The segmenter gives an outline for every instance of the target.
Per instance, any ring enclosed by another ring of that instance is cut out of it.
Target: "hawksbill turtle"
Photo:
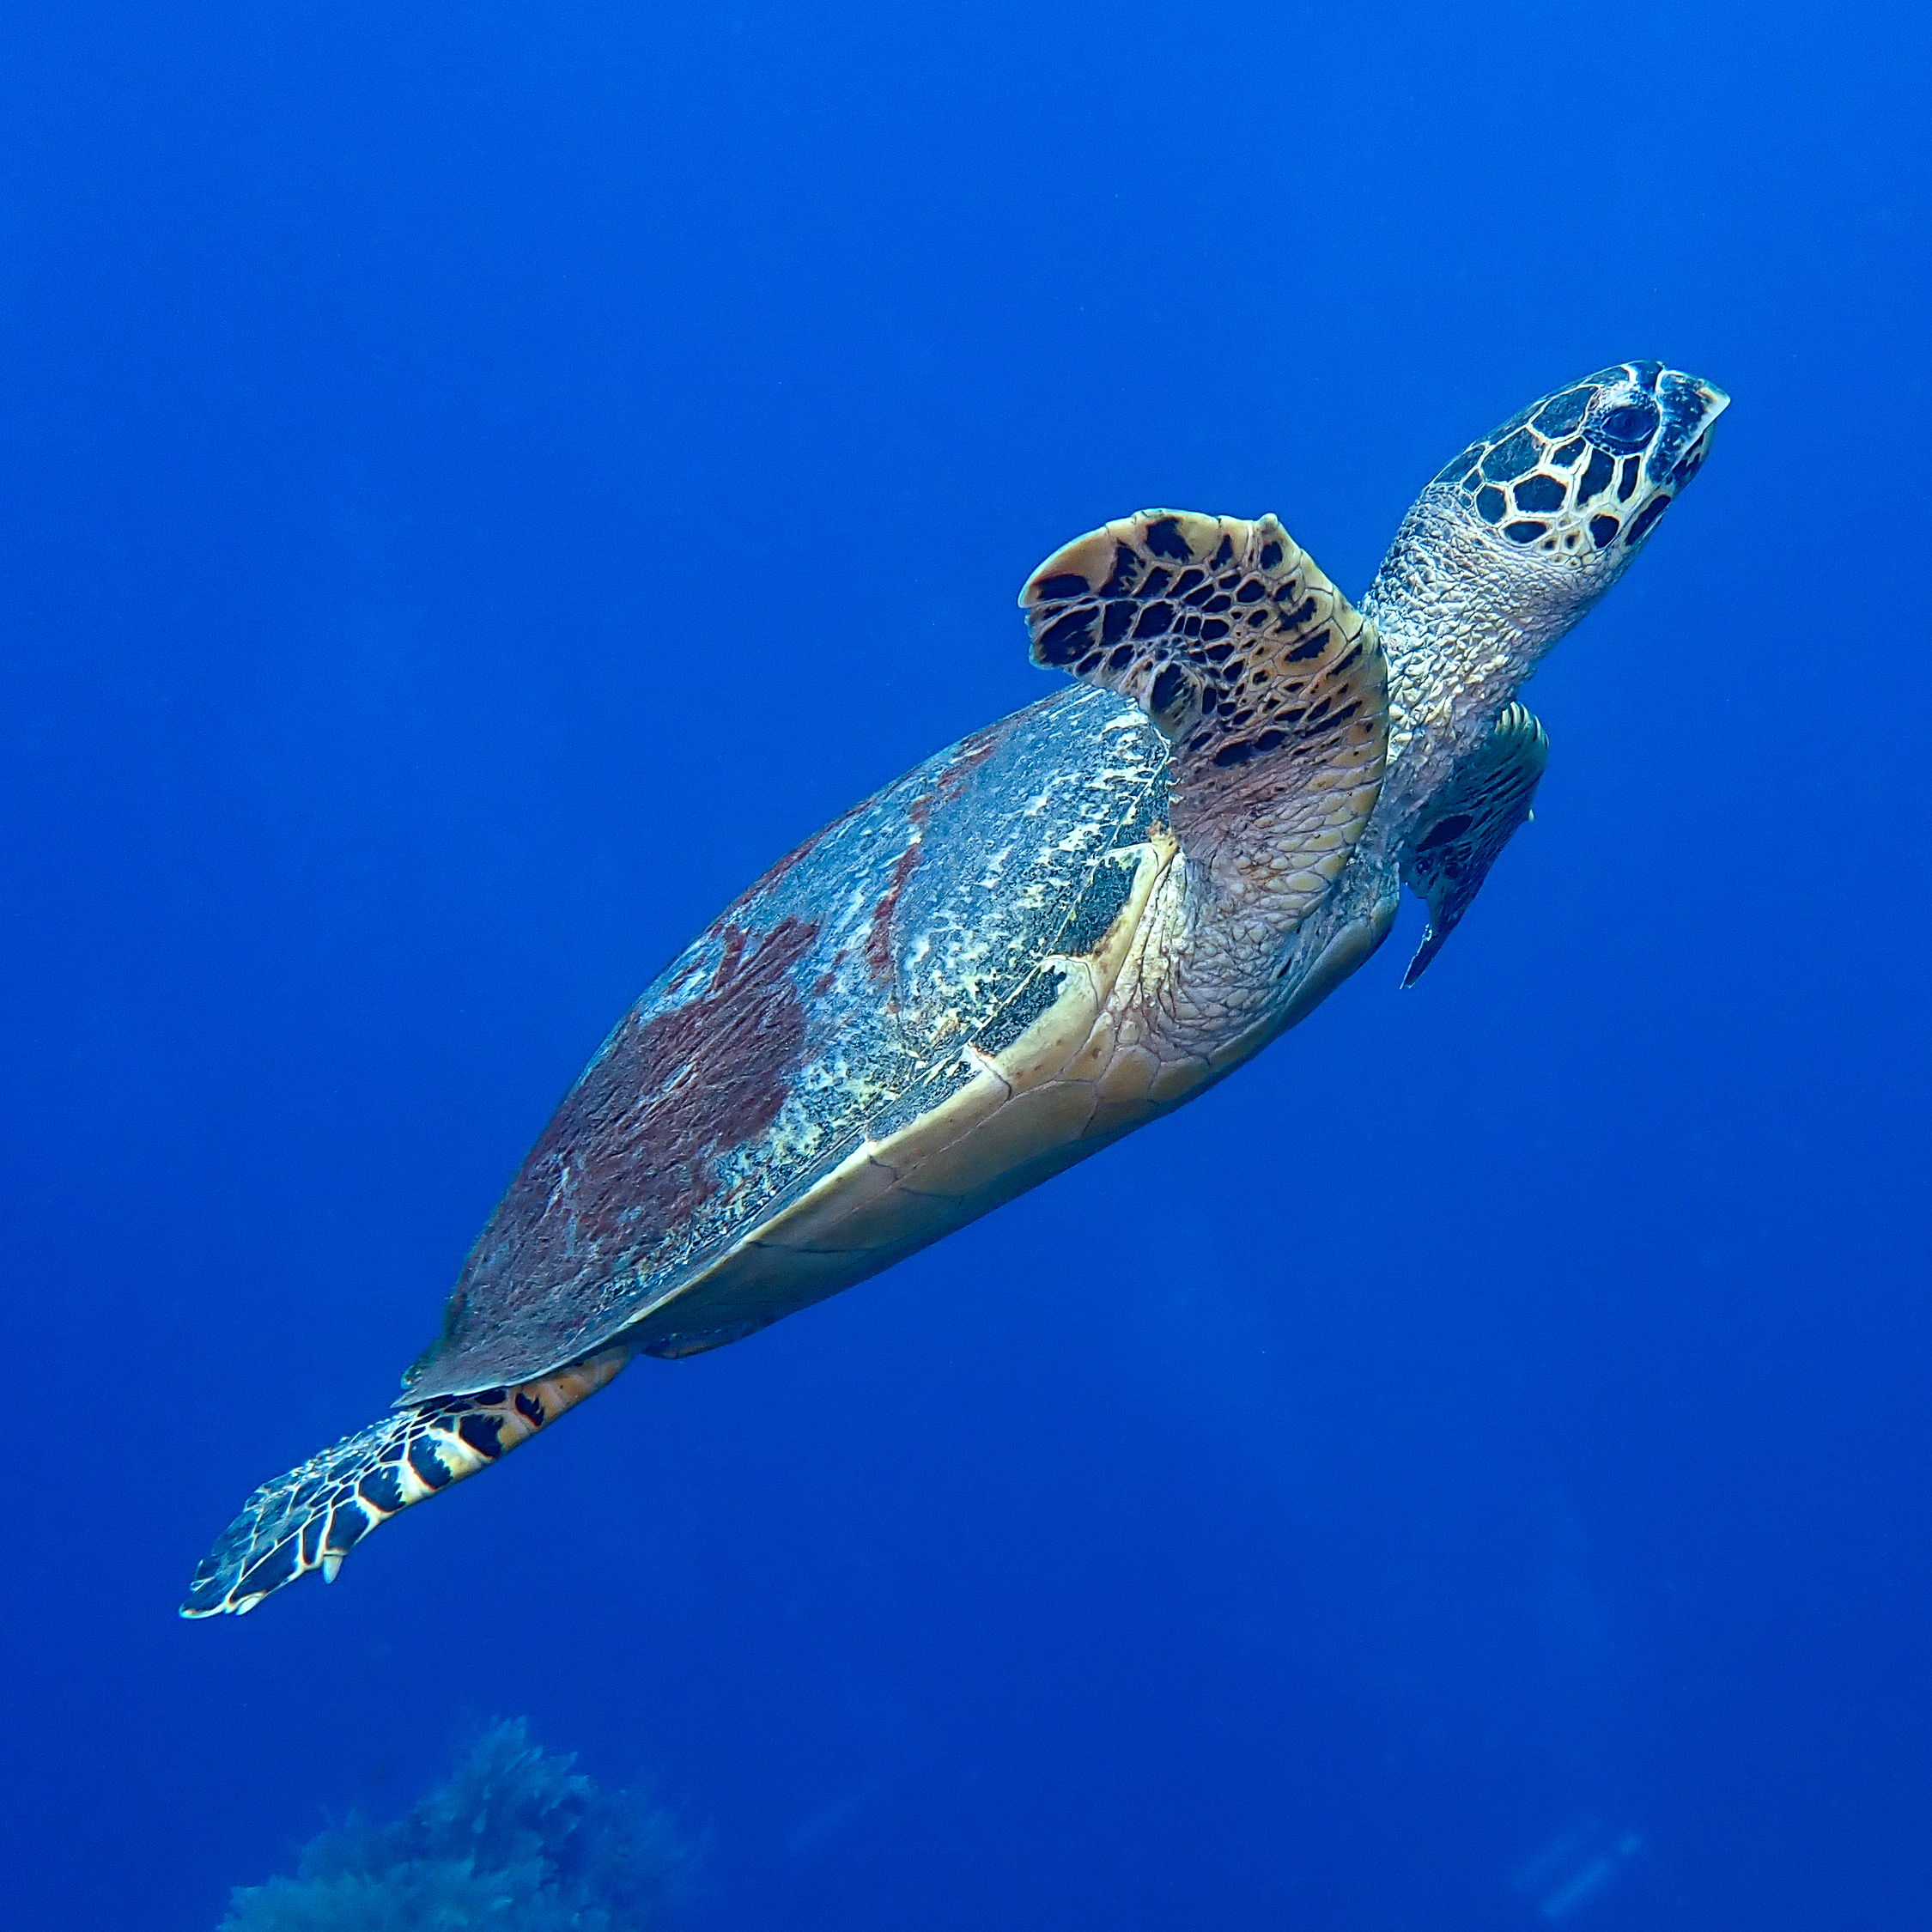
[[[1528,811],[1547,755],[1544,731],[1516,696],[1543,655],[1619,578],[1706,457],[1724,393],[1652,361],[1605,368],[1537,401],[1449,462],[1416,500],[1358,611],[1277,522],[1151,509],[1079,537],[1038,567],[1020,595],[1036,661],[1072,673],[1070,685],[953,745],[830,824],[760,878],[660,975],[604,1043],[534,1146],[466,1259],[434,1342],[410,1369],[391,1413],[256,1491],[194,1575],[184,1615],[245,1611],[311,1571],[333,1579],[347,1552],[377,1523],[502,1457],[643,1355],[677,1358],[729,1343],[877,1273],[1201,1092],[1307,1014],[1382,942],[1406,883],[1426,902],[1430,923],[1406,978],[1430,963]]]

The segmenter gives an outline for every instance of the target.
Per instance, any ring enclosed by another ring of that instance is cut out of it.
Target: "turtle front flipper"
[[[1157,510],[1109,524],[1062,548],[1036,570],[1021,592],[1036,659],[1131,699],[1168,739],[1172,788],[1167,821],[1180,854],[1129,980],[1145,1009],[1145,1050],[1163,1066],[1157,1090],[1170,1099],[1237,1064],[1303,1015],[1376,950],[1393,914],[1396,891],[1334,896],[1380,799],[1388,746],[1388,669],[1375,623],[1357,611],[1272,515],[1253,521]]]
[[[1404,987],[1414,984],[1458,924],[1509,839],[1530,817],[1534,796],[1546,764],[1549,744],[1540,722],[1519,702],[1509,704],[1491,732],[1427,801],[1404,857],[1402,878],[1429,905],[1430,922],[1403,978]]]
[[[1364,826],[1379,795],[1388,750],[1387,671],[1376,632],[1271,514],[1253,521],[1155,509],[1106,525],[1065,546],[1037,568],[1021,591],[1036,659],[1133,698],[1170,742],[1173,832],[1196,860],[1228,860],[1238,896],[1267,905],[1275,932],[1291,930],[1326,893]]]
[[[332,1582],[346,1553],[368,1531],[400,1510],[492,1463],[612,1379],[630,1357],[628,1346],[613,1346],[532,1381],[402,1407],[256,1491],[197,1569],[180,1613],[188,1619],[249,1611],[275,1590],[313,1570]]]

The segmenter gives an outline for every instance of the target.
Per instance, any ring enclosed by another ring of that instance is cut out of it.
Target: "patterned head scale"
[[[1430,494],[1454,497],[1503,544],[1541,562],[1572,562],[1596,588],[1619,572],[1704,461],[1716,421],[1730,398],[1713,385],[1654,361],[1636,361],[1607,368],[1539,401],[1463,452],[1437,475]]]

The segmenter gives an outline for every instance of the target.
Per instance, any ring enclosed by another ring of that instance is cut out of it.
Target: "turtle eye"
[[[1645,447],[1656,431],[1662,416],[1656,404],[1648,398],[1639,397],[1606,408],[1589,427],[1592,439],[1608,449],[1637,450]]]

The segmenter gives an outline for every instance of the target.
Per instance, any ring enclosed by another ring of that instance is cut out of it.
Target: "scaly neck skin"
[[[1385,756],[1379,722],[1385,674],[1378,652],[1357,613],[1346,610],[1343,645],[1328,648],[1340,661],[1319,702],[1335,708],[1330,722],[1297,741],[1284,729],[1267,755],[1205,769],[1198,758],[1174,793],[1170,831],[1153,841],[1167,855],[1109,999],[1119,1040],[1151,1054],[1182,1085],[1227,1072],[1272,1036],[1291,991],[1281,984],[1280,966],[1298,927],[1330,897],[1378,800]],[[1200,785],[1205,796],[1190,798],[1182,786]]]
[[[1395,861],[1419,816],[1467,754],[1485,738],[1547,650],[1583,617],[1621,570],[1621,563],[1580,570],[1574,560],[1516,550],[1468,514],[1451,492],[1431,487],[1410,511],[1364,600],[1364,611],[1376,621],[1390,666],[1390,771],[1362,852],[1364,860]]]
[[[1288,998],[1279,975],[1279,963],[1309,907],[1305,826],[1296,824],[1296,835],[1275,827],[1273,803],[1263,798],[1236,835],[1199,849],[1177,851],[1151,895],[1139,939],[1122,975],[1116,997],[1129,1038],[1138,1040],[1167,1064],[1199,1063],[1206,1077],[1230,1070],[1279,1030],[1274,1020]],[[1321,872],[1339,877],[1347,865],[1346,848],[1318,863]],[[1284,851],[1298,852],[1292,866],[1273,862]]]

